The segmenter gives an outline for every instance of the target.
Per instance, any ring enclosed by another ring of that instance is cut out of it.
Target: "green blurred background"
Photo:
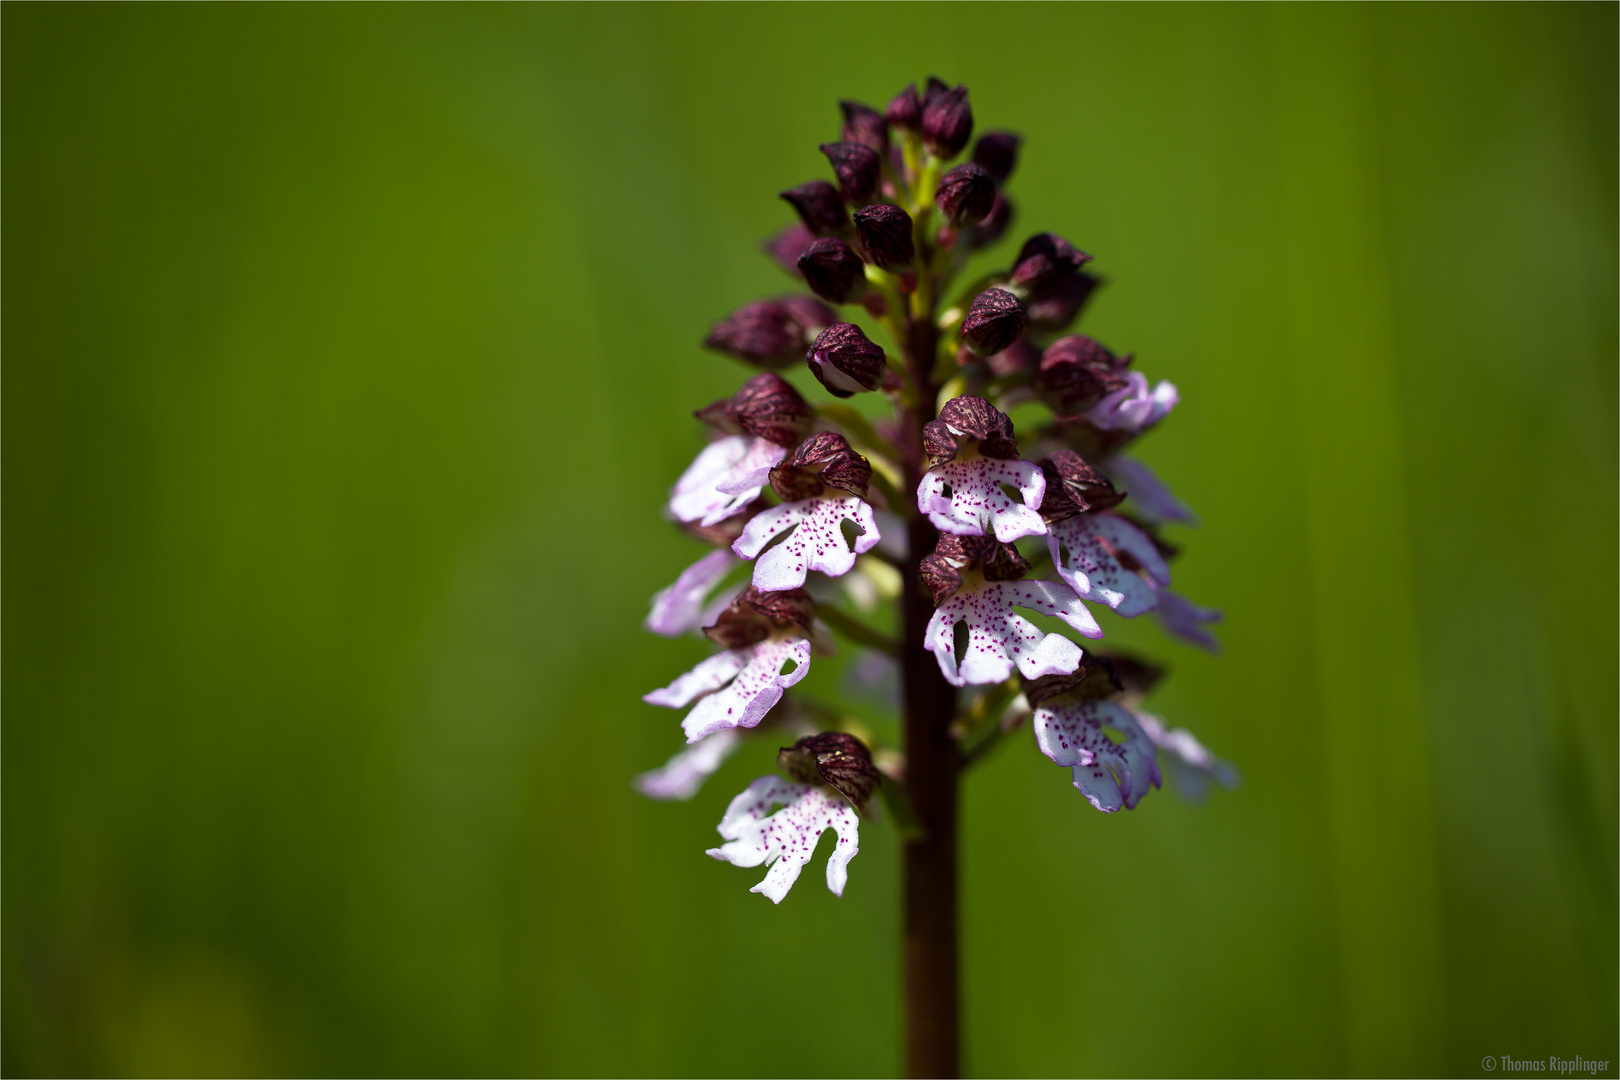
[[[1023,131],[1018,234],[1051,227],[1094,253],[1110,282],[1083,327],[1181,386],[1184,404],[1142,453],[1203,516],[1177,571],[1188,595],[1226,609],[1225,655],[1210,659],[1133,624],[1121,637],[1170,658],[1176,672],[1153,705],[1243,768],[1246,786],[1194,807],[1160,792],[1132,814],[1100,816],[1021,738],[969,778],[964,805],[966,1063],[977,1074],[1481,1074],[1482,1056],[1616,1058],[1616,5],[1572,6],[111,6],[4,6],[3,1068],[6,1073],[876,1075],[899,1068],[895,840],[870,825],[843,900],[828,896],[815,866],[780,909],[746,890],[759,876],[703,857],[726,799],[768,766],[769,746],[741,755],[689,804],[646,803],[628,782],[678,746],[677,716],[638,701],[706,651],[639,631],[647,599],[702,549],[658,520],[659,499],[702,441],[688,410],[731,392],[744,370],[697,347],[711,320],[787,283],[756,245],[790,216],[774,192],[826,171],[815,144],[836,134],[839,96],[881,102],[930,71],[970,85],[978,123]]]

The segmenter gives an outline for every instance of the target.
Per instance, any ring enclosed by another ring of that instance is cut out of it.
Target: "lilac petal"
[[[959,590],[938,606],[925,631],[924,648],[935,653],[944,677],[955,686],[1006,681],[1015,666],[1026,678],[1069,673],[1078,668],[1082,653],[1077,645],[1058,634],[1046,634],[1012,609],[1018,606],[1057,616],[1089,637],[1101,637],[1100,629],[1073,591],[1059,583],[1039,581],[1005,581]],[[959,622],[966,623],[969,639],[959,666],[955,654],[955,625]]]
[[[741,737],[738,729],[723,729],[675,753],[662,767],[638,775],[634,782],[636,789],[650,798],[662,801],[683,801],[691,798],[703,784],[738,747]]]
[[[1105,471],[1115,483],[1129,493],[1131,506],[1150,522],[1175,521],[1191,524],[1196,523],[1196,517],[1191,510],[1178,500],[1148,466],[1132,458],[1117,456],[1109,460]]]
[[[758,558],[752,579],[755,587],[766,592],[803,587],[809,570],[837,578],[854,567],[857,555],[869,551],[880,539],[871,507],[855,495],[835,499],[817,498],[781,504],[758,514],[750,520],[731,550],[743,558],[754,558],[776,537],[791,528],[792,534]],[[856,538],[853,550],[847,545],[840,526],[847,519],[864,531]]]
[[[811,642],[802,636],[782,639],[767,639],[746,648],[732,651],[746,656],[746,662],[730,684],[698,701],[682,722],[690,744],[725,728],[756,726],[782,697],[785,690],[798,682],[808,673],[811,657]],[[781,669],[789,659],[796,665],[790,673],[782,674]]]
[[[651,611],[644,621],[645,628],[662,636],[674,637],[712,623],[704,599],[737,562],[729,551],[722,549],[712,551],[684,570],[674,583],[654,596]]]
[[[1153,608],[1159,601],[1154,589],[1138,575],[1122,565],[1104,542],[1098,525],[1105,518],[1115,521],[1119,520],[1108,515],[1082,514],[1050,524],[1047,546],[1060,576],[1079,596],[1105,604],[1123,616],[1133,617]]]
[[[1178,793],[1190,801],[1199,801],[1206,797],[1212,782],[1228,788],[1236,788],[1242,780],[1236,769],[1210,752],[1185,728],[1167,729],[1160,718],[1146,713],[1136,713],[1140,726],[1157,748]]]
[[[1094,515],[1093,529],[1115,553],[1123,553],[1131,556],[1158,585],[1167,586],[1170,581],[1169,567],[1150,536],[1125,518],[1115,514],[1104,513]]]
[[[1161,419],[1171,411],[1179,400],[1178,391],[1172,383],[1162,381],[1150,390],[1146,376],[1136,370],[1127,374],[1127,386],[1109,394],[1081,415],[1098,429],[1138,432]]]
[[[1061,701],[1045,703],[1034,711],[1033,724],[1038,746],[1055,764],[1071,767],[1074,784],[1097,809],[1106,812],[1135,807],[1148,790],[1162,783],[1154,756],[1154,745],[1130,712],[1114,702],[1099,700]],[[1104,731],[1105,726],[1121,733],[1125,742],[1117,743]]]
[[[666,508],[667,514],[678,521],[711,525],[735,513],[757,498],[768,478],[769,468],[786,456],[787,450],[765,440],[736,435],[717,440],[706,446],[675,484]]]
[[[858,816],[847,802],[822,787],[793,783],[771,775],[756,780],[730,803],[717,830],[728,843],[706,851],[710,856],[740,867],[770,866],[767,877],[749,891],[761,893],[779,905],[812,856],[820,836],[828,828],[834,829],[839,839],[827,865],[827,888],[840,898],[846,884],[848,863],[858,852]],[[784,807],[772,815],[771,806],[779,804]]]
[[[969,460],[952,460],[927,471],[917,490],[918,507],[939,530],[959,535],[993,535],[1005,544],[1026,536],[1045,535],[1047,526],[1038,511],[1045,493],[1045,480],[1039,468],[1029,461],[979,457]],[[1023,505],[1012,500],[1001,490],[1002,483],[1016,488],[1024,499]]]
[[[643,695],[643,700],[650,704],[674,708],[683,707],[692,701],[723,686],[743,670],[749,658],[749,649],[723,651],[708,657],[688,672],[678,677],[668,686]]]
[[[1168,589],[1160,589],[1156,613],[1164,629],[1172,635],[1211,652],[1219,652],[1220,646],[1218,640],[1204,628],[1204,624],[1222,622],[1223,614],[1220,610],[1203,607]]]

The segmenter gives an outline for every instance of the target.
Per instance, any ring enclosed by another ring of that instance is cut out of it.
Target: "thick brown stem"
[[[920,517],[909,524],[909,555],[903,568],[903,633],[901,660],[904,693],[903,716],[906,763],[905,784],[920,825],[920,835],[905,845],[903,880],[907,1073],[913,1077],[954,1077],[959,1075],[959,1020],[957,898],[957,799],[958,755],[949,728],[955,709],[955,691],[945,680],[934,657],[923,648],[924,632],[934,609],[918,578],[918,562],[935,548],[936,531],[926,519]],[[913,325],[905,359],[917,402],[904,419],[903,440],[907,491],[915,491],[926,464],[921,455],[921,425],[934,417],[934,389],[930,377],[938,339],[930,318]]]

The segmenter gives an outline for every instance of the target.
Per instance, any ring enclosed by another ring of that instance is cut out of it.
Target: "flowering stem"
[[[956,695],[933,656],[923,648],[924,633],[933,613],[933,602],[920,583],[919,560],[935,548],[937,532],[925,516],[909,521],[909,553],[903,568],[901,664],[904,698],[902,711],[907,790],[921,832],[905,844],[903,879],[903,914],[907,1073],[914,1077],[951,1077],[959,1074],[957,904],[957,800],[958,752],[950,733]],[[936,388],[931,377],[938,341],[932,310],[910,321],[903,349],[906,369],[915,394],[901,417],[906,489],[915,491],[926,469],[921,440],[922,426],[933,419]]]

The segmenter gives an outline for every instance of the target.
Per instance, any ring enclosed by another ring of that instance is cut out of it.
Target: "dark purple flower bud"
[[[848,226],[848,219],[840,193],[832,184],[821,180],[812,180],[792,189],[780,193],[780,197],[791,204],[799,214],[805,226],[817,236],[826,236],[843,231]]]
[[[1002,378],[1029,375],[1039,367],[1040,351],[1025,338],[1020,338],[1003,351],[983,358],[986,366],[993,377]]]
[[[763,242],[763,250],[778,262],[785,271],[796,276],[802,276],[797,266],[798,259],[815,239],[815,235],[801,223],[797,222]]]
[[[793,625],[808,631],[815,612],[815,602],[805,590],[798,589],[764,592],[750,584],[717,619],[716,623],[703,631],[711,640],[725,648],[741,648],[761,641],[775,632]]]
[[[798,361],[809,342],[820,329],[837,319],[829,308],[810,297],[790,297],[782,299],[754,301],[737,310],[713,328],[703,343],[709,347],[762,367],[780,369]]]
[[[977,354],[982,356],[1000,352],[1009,347],[1022,334],[1026,320],[1024,309],[1016,296],[1005,289],[991,288],[975,297],[962,324],[961,331],[964,342]]]
[[[791,747],[780,748],[777,764],[796,782],[829,785],[845,797],[861,814],[881,782],[881,775],[873,763],[868,748],[857,737],[841,732],[826,732],[801,739]]]
[[[888,122],[882,114],[862,103],[850,100],[844,100],[839,103],[844,116],[840,137],[842,141],[859,143],[871,148],[881,156],[888,152],[889,144]]]
[[[884,203],[874,203],[856,211],[853,216],[858,235],[873,263],[886,270],[898,271],[910,266],[915,257],[912,219],[901,207]]]
[[[1125,496],[1116,490],[1106,476],[1072,450],[1059,450],[1039,462],[1046,481],[1046,491],[1040,511],[1048,522],[1063,520],[1081,513],[1107,510],[1119,505]]]
[[[1078,700],[1094,700],[1110,698],[1122,691],[1124,687],[1112,663],[1105,658],[1091,653],[1084,653],[1079,667],[1072,673],[1065,675],[1048,675],[1032,680],[1024,680],[1024,692],[1031,706],[1038,706],[1057,697],[1069,695]]]
[[[820,149],[833,167],[843,199],[852,205],[863,205],[870,202],[876,191],[881,171],[881,160],[876,151],[858,142],[821,143]]]
[[[1084,271],[1080,271],[1068,276],[1050,293],[1038,300],[1032,300],[1025,305],[1030,327],[1049,332],[1062,331],[1072,323],[1101,282],[1099,277]]]
[[[989,212],[980,222],[963,231],[958,242],[959,246],[974,248],[982,248],[993,244],[1003,236],[1014,218],[1014,204],[1003,194],[998,192]]]
[[[1092,257],[1076,248],[1066,240],[1052,233],[1041,233],[1028,238],[1021,249],[1013,268],[1011,280],[1026,290],[1026,294],[1034,300],[1048,295]]]
[[[1010,418],[981,397],[966,395],[949,400],[941,410],[937,419],[924,425],[922,436],[929,467],[933,468],[955,459],[957,452],[967,440],[977,440],[979,453],[983,456],[1006,460],[1016,459],[1019,455]]]
[[[812,291],[821,298],[835,304],[847,303],[858,298],[865,288],[865,275],[864,264],[858,255],[842,240],[832,237],[824,237],[814,242],[798,260],[798,267]]]
[[[1021,137],[1011,132],[997,131],[987,133],[978,139],[973,150],[972,161],[986,170],[998,185],[1005,183],[1015,168]]]
[[[935,200],[945,219],[952,226],[970,226],[979,223],[990,211],[996,199],[996,185],[988,172],[977,164],[965,163],[948,170],[941,178],[936,191]]]
[[[774,492],[786,502],[821,496],[827,486],[865,498],[873,471],[867,459],[853,450],[843,436],[837,433],[822,431],[811,436],[798,446],[790,458],[771,469],[769,481]]]
[[[1081,335],[1069,335],[1054,342],[1044,351],[1035,379],[1035,387],[1055,412],[1064,415],[1075,415],[1090,407],[1109,393],[1129,385],[1123,369],[1128,365],[1095,340]]]
[[[886,355],[882,348],[868,339],[859,326],[846,323],[835,323],[824,330],[812,344],[805,358],[813,374],[836,397],[849,397],[860,390],[873,391],[881,385],[887,368]]]
[[[962,585],[961,570],[948,559],[938,554],[930,554],[921,559],[919,565],[919,579],[931,596],[936,608],[957,591]]]
[[[972,133],[973,121],[967,87],[959,85],[953,89],[935,92],[932,87],[922,110],[922,130],[925,141],[937,156],[947,160],[958,155],[966,145]]]
[[[919,131],[921,127],[921,105],[915,85],[911,83],[886,106],[886,119],[893,126],[912,131]]]
[[[747,434],[784,447],[794,447],[809,433],[813,410],[792,385],[774,372],[764,372],[750,378],[732,398],[719,401],[697,412],[697,418],[723,431]]]

